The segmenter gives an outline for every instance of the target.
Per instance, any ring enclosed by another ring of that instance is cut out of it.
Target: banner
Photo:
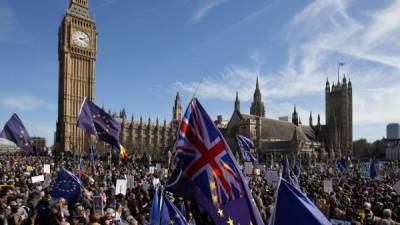
[[[121,194],[126,195],[127,185],[127,180],[125,179],[117,179],[116,184],[116,191],[115,195]]]
[[[360,172],[360,176],[364,178],[370,178],[370,170],[371,164],[369,162],[365,162],[361,164],[359,172]]]
[[[153,187],[157,188],[157,187],[161,186],[161,184],[159,178],[153,178],[153,182],[151,183],[153,183]]]
[[[267,184],[273,186],[274,189],[276,189],[279,183],[280,179],[279,171],[278,170],[268,169],[266,173],[266,176]]]
[[[244,174],[247,175],[252,175],[253,173],[253,163],[249,162],[245,162],[244,165]]]
[[[44,164],[43,168],[43,172],[46,174],[50,174],[51,173],[50,164]]]
[[[149,168],[149,172],[150,174],[154,174],[155,170],[155,167],[154,166],[150,166]]]
[[[44,180],[44,176],[42,175],[38,175],[40,176],[35,176],[30,179],[32,179],[32,183],[37,183],[45,181]]]

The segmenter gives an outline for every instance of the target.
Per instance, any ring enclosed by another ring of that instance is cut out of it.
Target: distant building
[[[326,115],[327,121],[326,125],[322,125],[320,119],[320,114],[317,118],[317,124],[313,123],[313,118],[310,112],[309,124],[302,124],[301,120],[296,110],[296,105],[289,122],[289,117],[283,117],[278,120],[265,117],[266,109],[261,99],[261,93],[257,79],[254,97],[250,110],[250,114],[245,113],[240,110],[240,102],[237,94],[234,106],[234,111],[226,127],[221,129],[225,137],[234,149],[238,149],[235,139],[235,134],[240,134],[252,139],[260,156],[264,159],[271,157],[278,157],[282,158],[285,155],[292,157],[294,156],[305,159],[306,161],[327,160],[346,154],[352,147],[352,84],[344,76],[342,80],[330,85],[329,81],[326,82],[325,90],[326,108]]]
[[[392,123],[387,125],[387,139],[400,139],[400,124],[396,123]]]
[[[290,121],[290,117],[288,116],[282,116],[278,117],[278,120],[281,121],[289,122]]]
[[[400,139],[387,139],[383,141],[385,150],[386,160],[397,161],[395,160],[400,160]]]
[[[42,137],[32,137],[32,143],[34,147],[35,147],[38,152],[42,152],[46,150],[47,147],[47,143],[46,138]]]

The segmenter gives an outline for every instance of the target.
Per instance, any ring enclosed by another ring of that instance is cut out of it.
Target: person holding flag
[[[217,225],[249,224],[258,225],[264,224],[257,208],[246,181],[229,147],[224,138],[207,113],[195,97],[190,102],[179,127],[179,136],[172,150],[172,155],[177,162],[175,169],[166,185],[167,190],[187,200],[193,201],[209,214]]]
[[[90,159],[90,169],[89,173],[93,178],[96,175],[95,172],[96,174],[95,169],[95,162],[94,155],[93,146],[90,146],[89,161]]]

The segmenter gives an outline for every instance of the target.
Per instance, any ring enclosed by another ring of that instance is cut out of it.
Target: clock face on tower
[[[74,31],[72,35],[72,40],[73,44],[77,45],[77,46],[85,48],[89,46],[90,40],[88,35],[82,31]]]

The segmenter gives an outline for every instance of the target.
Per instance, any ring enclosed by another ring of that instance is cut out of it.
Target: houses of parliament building
[[[285,121],[267,118],[267,109],[263,103],[260,89],[257,81],[250,113],[243,112],[240,108],[239,94],[237,94],[232,115],[228,123],[222,124],[220,119],[215,122],[235,152],[238,148],[235,139],[236,134],[241,134],[253,140],[260,154],[268,155],[298,155],[322,159],[333,158],[344,153],[352,148],[352,84],[343,77],[342,81],[339,80],[331,85],[328,80],[325,87],[326,117],[326,124],[322,125],[318,114],[316,125],[311,114],[308,125],[302,124],[295,107],[292,116],[292,121]],[[82,102],[86,97],[95,103],[95,68],[97,52],[97,36],[95,20],[89,14],[89,0],[70,0],[69,6],[59,28],[58,38],[59,68],[59,84],[57,128],[55,140],[56,152],[66,152],[87,151],[89,144],[95,142],[99,155],[107,151],[104,144],[98,143],[77,127],[76,123]],[[181,99],[178,92],[173,107],[171,121],[162,120],[162,122],[157,119],[153,122],[149,119],[145,120],[141,117],[135,120],[132,116],[129,119],[124,109],[118,114],[113,114],[121,123],[120,141],[131,155],[139,156],[145,153],[157,159],[165,156],[175,141],[177,128],[182,117]]]

